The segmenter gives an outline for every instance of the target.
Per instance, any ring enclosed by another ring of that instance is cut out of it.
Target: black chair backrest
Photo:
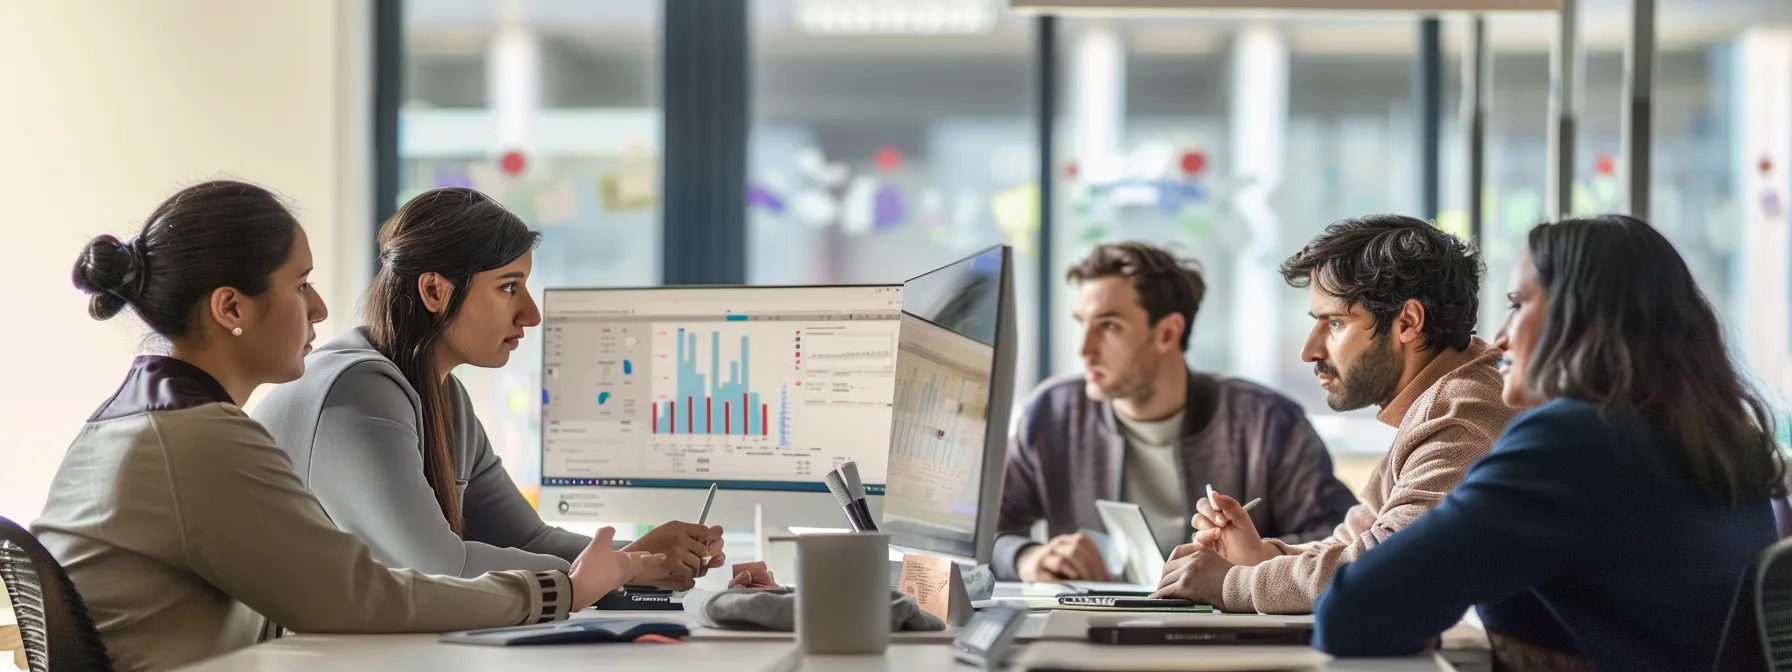
[[[112,666],[94,623],[72,582],[57,561],[27,530],[8,519],[0,516],[0,582],[4,582],[16,616],[30,672],[98,671],[109,672]]]
[[[1792,672],[1792,539],[1784,539],[1769,546],[1760,553],[1739,582],[1730,617],[1726,625],[1715,668],[1719,672],[1752,672],[1758,670],[1777,672]]]

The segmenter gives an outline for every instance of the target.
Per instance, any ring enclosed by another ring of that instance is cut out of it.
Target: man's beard
[[[1152,384],[1151,367],[1142,367],[1124,376],[1110,376],[1105,387],[1091,383],[1086,383],[1086,392],[1091,399],[1098,401],[1112,401],[1124,399],[1136,404],[1147,404],[1155,395],[1156,391]]]
[[[1401,359],[1393,346],[1390,332],[1377,337],[1359,357],[1348,377],[1342,377],[1336,369],[1324,361],[1316,363],[1314,371],[1331,376],[1338,381],[1339,387],[1327,395],[1328,406],[1336,411],[1350,411],[1388,402],[1395,394],[1403,372]]]

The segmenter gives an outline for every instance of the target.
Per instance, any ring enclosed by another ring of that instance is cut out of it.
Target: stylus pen
[[[1216,512],[1219,508],[1214,498],[1215,493],[1212,484],[1206,484],[1206,491],[1208,502]],[[1248,513],[1261,502],[1262,498],[1258,497],[1243,505],[1243,510]]]
[[[707,521],[707,517],[711,509],[714,499],[719,488],[719,483],[712,482],[712,484],[708,491],[704,505],[697,524],[700,526],[706,526]],[[713,556],[704,556],[702,559],[704,567],[698,574],[700,576],[706,574],[707,566]]]
[[[719,487],[719,483],[713,483],[709,489],[697,525],[706,525],[707,518]]]

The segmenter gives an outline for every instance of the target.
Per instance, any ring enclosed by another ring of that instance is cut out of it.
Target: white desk
[[[494,647],[440,643],[435,635],[298,635],[254,646],[187,668],[198,672],[334,670],[424,671],[561,669],[646,670],[657,672],[692,669],[736,670],[758,672],[881,672],[901,670],[974,670],[954,662],[947,644],[954,633],[897,633],[884,656],[796,657],[794,640],[789,633],[748,633],[694,628],[689,642],[680,645],[636,644]],[[1158,661],[1180,661],[1188,665],[1176,669],[1199,669],[1200,660],[1218,658],[1229,647],[1104,647],[1080,641],[1046,639],[1027,645],[1054,660],[1097,651],[1106,658],[1123,651],[1131,659],[1145,654]],[[1333,660],[1317,669],[1333,672],[1456,672],[1456,668],[1435,654],[1408,658]],[[686,618],[682,612],[585,613],[580,618]],[[1046,636],[1046,614],[1034,613],[1021,636]],[[1299,647],[1244,647],[1261,653],[1312,651]],[[1026,648],[1016,658],[1025,662]]]

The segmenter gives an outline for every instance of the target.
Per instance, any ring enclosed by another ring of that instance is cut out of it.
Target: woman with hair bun
[[[136,357],[117,393],[101,404],[70,446],[50,490],[53,494],[31,530],[71,576],[117,670],[156,670],[178,667],[258,642],[278,626],[302,632],[337,633],[433,632],[554,621],[590,604],[638,572],[638,563],[657,559],[612,550],[613,530],[603,529],[568,570],[490,572],[474,578],[439,577],[380,565],[360,538],[336,529],[266,430],[239,408],[257,386],[301,377],[317,324],[328,312],[308,280],[313,261],[305,231],[273,192],[241,181],[211,181],[179,191],[151,213],[138,236],[126,241],[103,235],[90,242],[75,262],[73,284],[91,297],[89,313],[106,320],[129,308],[165,341],[169,355]]]

